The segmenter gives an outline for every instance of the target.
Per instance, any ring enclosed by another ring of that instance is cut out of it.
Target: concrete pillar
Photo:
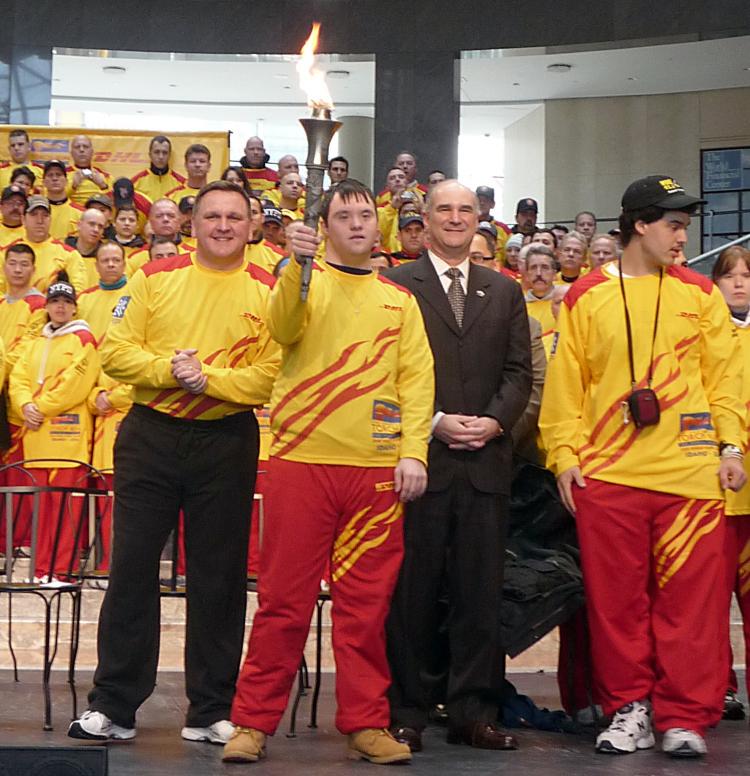
[[[382,188],[387,168],[401,150],[407,150],[416,153],[418,160],[418,179],[424,183],[430,170],[440,168],[450,177],[457,174],[458,140],[460,124],[459,73],[457,53],[452,51],[428,51],[414,48],[376,54],[375,166],[374,170],[375,188]]]
[[[374,129],[375,122],[373,118],[362,116],[341,116],[337,118],[344,124],[337,133],[338,147],[338,155],[344,156],[349,161],[349,176],[371,187],[373,183]]]

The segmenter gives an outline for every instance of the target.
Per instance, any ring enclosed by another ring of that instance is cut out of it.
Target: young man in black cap
[[[27,197],[22,188],[16,185],[4,187],[0,201],[0,212],[2,219],[0,226],[0,249],[4,249],[12,243],[24,237],[23,219],[27,206]]]
[[[687,226],[700,200],[688,194],[671,176],[658,175],[636,180],[623,194],[620,221],[623,249],[621,260],[599,267],[574,284],[563,299],[549,365],[539,422],[549,467],[556,473],[561,498],[576,518],[587,599],[595,685],[613,722],[597,739],[597,752],[623,754],[655,746],[651,715],[657,730],[664,733],[662,749],[672,756],[695,757],[706,753],[705,731],[721,719],[726,686],[728,601],[724,555],[724,490],[738,490],[746,479],[741,459],[746,439],[745,408],[740,400],[742,355],[721,294],[709,279],[674,263],[687,242]]]
[[[425,243],[425,229],[423,217],[418,213],[410,213],[400,217],[398,225],[398,238],[401,244],[402,249],[393,253],[392,257],[396,259],[401,263],[415,260],[420,257],[424,249]]]
[[[50,160],[44,163],[43,181],[44,189],[50,205],[51,213],[51,219],[50,234],[53,239],[64,241],[68,236],[75,234],[80,217],[85,208],[69,200],[67,196],[67,184],[66,165],[60,160]]]
[[[532,235],[536,229],[536,225],[538,213],[538,204],[536,200],[532,198],[524,198],[518,202],[515,215],[516,219],[516,224],[511,228],[512,233],[519,233],[525,235]]]

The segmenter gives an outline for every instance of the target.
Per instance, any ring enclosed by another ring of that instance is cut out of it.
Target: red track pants
[[[594,677],[607,714],[636,699],[651,698],[656,730],[683,727],[702,733],[721,719],[727,678],[728,592],[726,579],[724,502],[720,500],[696,500],[588,479],[584,489],[573,486],[592,645]]]
[[[236,724],[274,734],[281,718],[302,656],[321,579],[330,561],[333,616],[333,647],[336,664],[337,729],[344,734],[368,727],[388,727],[390,715],[386,692],[391,680],[385,653],[384,625],[403,554],[402,507],[393,490],[393,469],[306,464],[270,458],[267,497],[274,508],[268,512],[262,539],[258,588],[259,608],[255,615],[247,655],[238,681],[230,719]]]
[[[734,590],[742,616],[745,648],[746,687],[750,696],[750,673],[746,670],[750,664],[750,515],[739,516],[733,515],[726,518],[727,528],[727,565],[729,590]],[[728,686],[736,692],[738,688],[737,677],[733,669],[730,669],[730,678]],[[734,663],[730,644],[730,666]]]

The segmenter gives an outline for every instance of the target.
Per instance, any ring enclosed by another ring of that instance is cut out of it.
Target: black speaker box
[[[0,747],[0,776],[108,776],[108,755],[107,748],[103,746],[67,747]]]

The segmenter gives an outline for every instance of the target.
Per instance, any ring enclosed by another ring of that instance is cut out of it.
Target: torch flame
[[[309,36],[301,50],[301,57],[296,66],[299,77],[300,87],[306,94],[308,106],[319,110],[324,109],[333,110],[333,101],[325,81],[325,73],[315,66],[315,52],[318,44],[320,24],[315,21]]]

